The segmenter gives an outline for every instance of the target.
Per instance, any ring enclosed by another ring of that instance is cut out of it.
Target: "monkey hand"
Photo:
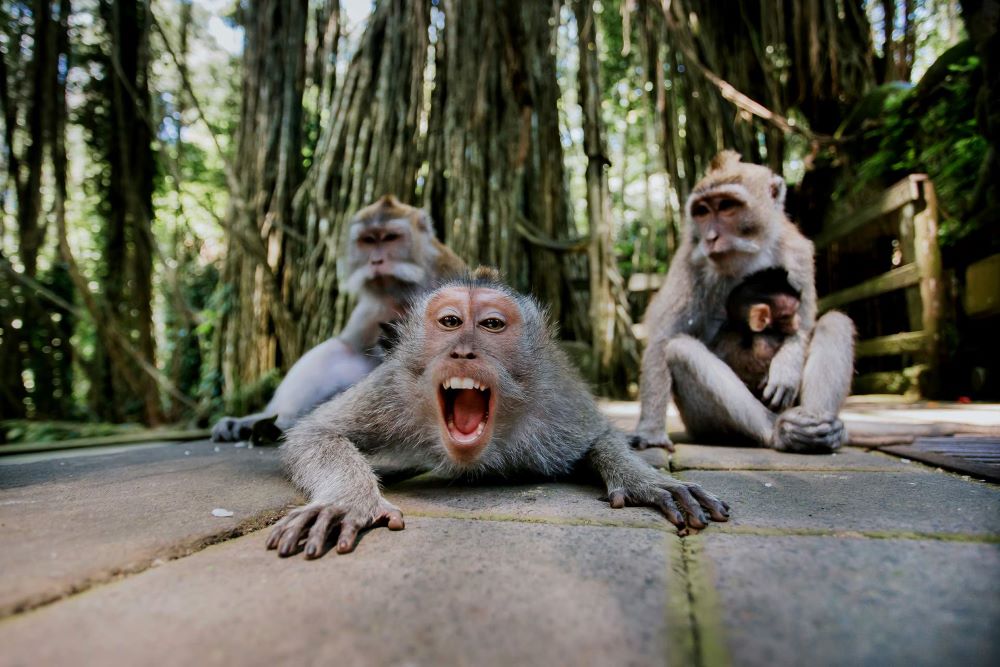
[[[627,506],[644,506],[656,509],[664,515],[666,519],[676,526],[680,535],[687,535],[691,529],[697,530],[706,527],[710,520],[723,522],[728,520],[730,509],[728,504],[718,499],[697,484],[678,480],[654,470],[650,474],[626,480],[621,487],[609,490],[608,499],[612,508],[618,509]]]
[[[398,508],[379,495],[374,512],[342,503],[338,504],[316,502],[294,509],[274,525],[266,541],[267,550],[278,549],[278,556],[285,557],[298,553],[304,539],[305,558],[310,559],[319,558],[325,553],[327,540],[335,531],[339,531],[336,546],[337,553],[344,554],[354,550],[359,531],[376,526],[385,525],[391,530],[402,530],[404,526],[403,515]]]
[[[847,435],[843,422],[833,413],[826,414],[813,412],[801,407],[794,407],[782,413],[776,420],[772,437],[772,445],[775,450],[788,452],[808,454],[828,454],[839,448],[845,442]]]
[[[802,370],[798,364],[778,363],[772,362],[767,375],[763,383],[762,401],[773,411],[779,412],[792,405],[798,396],[802,375]]]
[[[629,437],[629,441],[632,447],[638,449],[642,450],[653,447],[660,448],[666,448],[670,453],[675,451],[673,442],[662,427],[658,429],[649,429],[641,427]]]

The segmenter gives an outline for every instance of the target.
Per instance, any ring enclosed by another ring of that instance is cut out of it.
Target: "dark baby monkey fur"
[[[716,354],[730,366],[753,394],[760,400],[771,362],[784,340],[799,330],[800,320],[797,312],[800,304],[800,294],[788,283],[787,272],[781,269],[766,269],[750,276],[730,293],[726,306],[727,320],[712,346]]]
[[[452,477],[539,475],[555,479],[584,464],[602,477],[611,507],[646,506],[656,508],[682,531],[705,527],[710,520],[726,521],[729,507],[695,484],[674,479],[646,463],[630,449],[626,435],[615,429],[598,409],[585,383],[556,342],[554,331],[538,302],[503,285],[495,271],[480,269],[467,278],[451,281],[417,300],[404,321],[384,363],[362,381],[301,420],[289,432],[282,452],[293,481],[309,496],[309,504],[293,511],[273,528],[266,545],[286,557],[304,547],[307,559],[322,556],[329,536],[336,534],[336,551],[353,551],[358,531],[375,524],[402,529],[402,512],[383,497],[372,465],[389,464],[436,471]],[[451,373],[460,373],[478,386],[460,391],[483,391],[486,401],[479,430],[455,428],[466,417],[451,419],[447,388]]]

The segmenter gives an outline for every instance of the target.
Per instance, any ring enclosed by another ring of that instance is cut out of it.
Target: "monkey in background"
[[[766,269],[750,276],[731,292],[726,304],[727,319],[711,348],[737,375],[756,398],[761,399],[771,361],[786,338],[798,331],[800,323],[798,312],[800,295],[788,282],[787,272],[781,269]]]
[[[274,526],[265,545],[286,557],[304,547],[306,559],[322,556],[329,536],[335,533],[338,553],[353,551],[358,531],[377,524],[397,530],[405,527],[401,511],[382,496],[373,466],[386,463],[460,476],[533,474],[559,478],[583,463],[601,475],[612,507],[645,506],[656,508],[682,532],[728,518],[729,507],[694,483],[679,481],[653,468],[630,449],[627,436],[614,428],[598,409],[583,380],[556,342],[554,331],[537,302],[504,286],[495,271],[479,269],[470,277],[451,281],[419,299],[410,311],[383,364],[356,385],[302,419],[287,432],[282,451],[293,481],[308,495],[309,503],[292,511]]]
[[[242,440],[257,436],[274,439],[299,418],[320,404],[356,383],[378,365],[380,356],[373,350],[381,333],[380,324],[402,317],[409,300],[441,279],[460,274],[466,268],[464,262],[436,238],[431,220],[425,211],[403,204],[391,195],[386,195],[356,214],[349,224],[346,244],[338,258],[340,277],[348,292],[357,296],[357,303],[341,333],[306,352],[292,367],[263,411],[240,418],[224,417],[213,427],[212,439],[216,441]]]
[[[665,430],[666,409],[673,396],[689,435],[701,441],[716,441],[738,437],[781,451],[824,454],[837,448],[845,441],[845,427],[837,415],[849,391],[853,368],[854,328],[850,318],[832,311],[818,320],[813,245],[784,214],[785,181],[765,167],[744,163],[736,152],[725,151],[716,156],[686,202],[686,222],[682,242],[670,266],[665,284],[649,305],[643,321],[650,337],[643,355],[640,385],[641,415],[633,441],[637,447],[661,446],[673,449]],[[786,270],[789,283],[799,295],[797,330],[786,338],[770,362],[760,401],[733,371],[710,347],[725,319],[725,302],[734,288],[748,276],[769,267]]]

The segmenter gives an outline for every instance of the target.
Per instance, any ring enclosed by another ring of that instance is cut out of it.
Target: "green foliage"
[[[873,152],[859,163],[854,188],[858,190],[869,184],[887,185],[909,173],[926,172],[934,182],[938,194],[941,219],[939,226],[939,242],[944,248],[953,245],[977,229],[975,222],[969,222],[971,197],[988,145],[977,129],[974,104],[980,80],[980,63],[976,56],[968,55],[946,65],[946,73],[927,85],[923,82],[912,88],[892,91],[882,102],[880,119],[869,123],[864,132],[864,146],[878,146]],[[927,76],[936,76],[932,67]]]
[[[115,435],[142,430],[142,426],[138,424],[121,424],[51,421],[41,421],[21,419],[0,421],[0,444],[11,444],[21,442],[44,442],[89,437],[97,437]]]

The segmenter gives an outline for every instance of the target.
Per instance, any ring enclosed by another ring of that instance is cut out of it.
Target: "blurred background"
[[[634,397],[643,332],[637,323],[677,248],[684,197],[713,154],[728,147],[783,174],[790,186],[789,214],[818,245],[820,295],[856,318],[861,336],[858,390],[968,400],[1000,396],[995,340],[1000,306],[998,135],[1000,128],[996,3],[973,0],[732,0],[538,0],[241,0],[0,0],[0,442],[112,433],[122,424],[206,424],[218,414],[246,412],[265,401],[286,369],[309,347],[340,331],[351,305],[337,281],[336,258],[351,213],[387,192],[429,210],[441,238],[469,263],[497,265],[515,287],[532,292],[548,304],[568,347],[598,392],[613,397]]]

